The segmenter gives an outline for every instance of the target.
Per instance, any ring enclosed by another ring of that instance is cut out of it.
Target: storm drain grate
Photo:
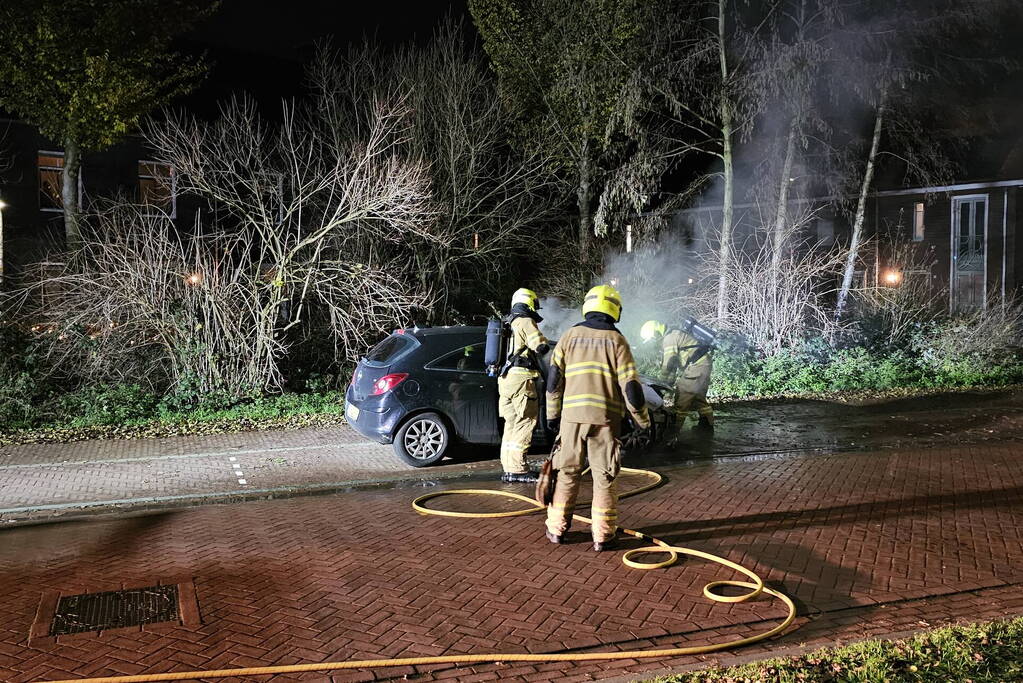
[[[55,636],[136,626],[155,623],[177,621],[179,617],[178,602],[178,584],[158,585],[140,588],[65,596],[60,597],[49,632],[49,636]]]

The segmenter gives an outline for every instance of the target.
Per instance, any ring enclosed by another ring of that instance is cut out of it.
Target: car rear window
[[[486,371],[485,360],[485,344],[476,344],[463,347],[449,353],[429,363],[427,367],[431,369],[452,370],[467,372],[477,372],[481,373]]]
[[[364,360],[367,364],[379,366],[389,365],[394,362],[417,346],[418,343],[413,336],[395,333],[375,345],[366,355]]]

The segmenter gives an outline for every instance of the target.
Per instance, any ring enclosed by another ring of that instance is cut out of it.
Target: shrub
[[[104,425],[129,424],[154,417],[160,397],[150,391],[144,390],[139,384],[121,384],[112,386],[89,387],[61,395],[55,401],[57,417],[65,419],[69,426],[78,427]]]
[[[38,345],[34,343],[32,337],[14,326],[0,326],[0,346],[3,350],[0,360],[0,429],[26,425],[32,420],[48,388],[48,379],[44,372],[45,365],[42,352]]]
[[[1001,682],[1023,680],[1023,659],[1018,655],[1023,644],[1023,618],[1007,621],[941,628],[900,641],[871,640],[839,648],[824,649],[793,657],[756,662],[723,669],[711,669],[680,674],[658,679],[664,683],[735,683],[739,681],[821,682],[854,681],[914,681],[942,683],[949,681]]]

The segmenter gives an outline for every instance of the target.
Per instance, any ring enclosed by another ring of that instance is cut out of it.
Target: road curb
[[[206,505],[241,503],[377,489],[426,488],[450,481],[483,482],[496,482],[501,469],[496,460],[493,467],[431,473],[428,469],[420,476],[398,475],[310,484],[303,484],[202,493],[20,506],[0,509],[0,529],[59,522],[94,520],[98,518],[143,515]],[[818,446],[804,448],[716,453],[673,460],[663,454],[652,454],[638,458],[629,465],[657,470],[666,467],[697,467],[718,460],[756,460],[776,458],[808,457],[839,453],[871,452],[871,448]]]
[[[468,481],[494,481],[501,468],[482,470],[438,473],[431,476],[416,477],[398,476],[309,484],[289,485],[256,489],[240,489],[228,491],[151,497],[22,506],[13,508],[0,509],[0,529],[20,526],[71,521],[114,515],[143,514],[205,505],[260,501],[317,495],[326,495],[350,491],[384,489],[417,488],[434,486],[443,481],[457,480]]]

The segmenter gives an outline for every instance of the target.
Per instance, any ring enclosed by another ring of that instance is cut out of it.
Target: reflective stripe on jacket
[[[574,326],[560,339],[552,355],[547,397],[547,414],[550,419],[561,417],[562,421],[574,423],[604,424],[620,422],[627,408],[642,427],[649,423],[646,406],[642,404],[638,408],[624,398],[630,395],[629,384],[634,382],[633,390],[641,390],[636,366],[630,347],[621,333],[614,329],[595,329],[583,326]]]

